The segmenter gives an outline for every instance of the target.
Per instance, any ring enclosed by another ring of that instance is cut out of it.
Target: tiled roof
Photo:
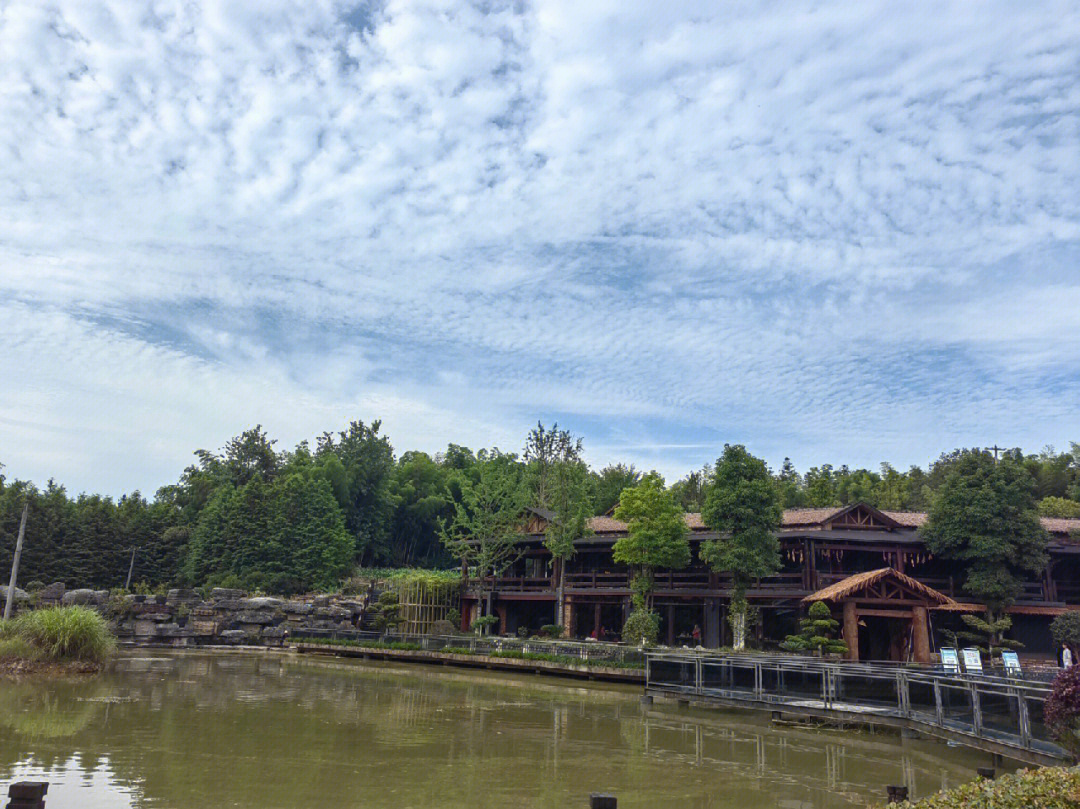
[[[782,527],[816,526],[821,525],[841,511],[844,507],[806,508],[784,510],[782,518]],[[1080,532],[1080,519],[1041,518],[1042,525],[1050,534],[1069,535]],[[903,527],[918,528],[926,523],[928,516],[926,512],[884,511],[882,513]],[[618,533],[627,531],[626,524],[611,517],[590,517],[589,526],[594,533]],[[684,518],[690,530],[702,530],[706,528],[699,513],[685,513]]]
[[[1078,607],[1030,605],[1011,605],[1004,610],[1009,614],[1020,615],[1049,616],[1056,616],[1068,612],[1077,611]],[[955,602],[934,607],[936,611],[953,612],[980,613],[985,611],[986,607],[982,604],[966,602]]]

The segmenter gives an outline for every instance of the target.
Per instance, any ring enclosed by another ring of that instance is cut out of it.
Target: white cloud
[[[440,449],[447,441],[514,447],[537,416],[580,425],[605,461],[618,453],[671,474],[708,459],[693,445],[745,441],[773,459],[921,462],[958,443],[1060,443],[1075,436],[1080,323],[1080,126],[1080,11],[1058,3],[922,4],[489,3],[127,2],[7,3],[0,12],[0,293],[5,301],[0,374],[21,380],[0,395],[0,457],[11,473],[42,478],[52,473],[80,488],[152,488],[175,476],[191,452],[260,420],[288,443],[357,418],[383,418],[398,448]]]

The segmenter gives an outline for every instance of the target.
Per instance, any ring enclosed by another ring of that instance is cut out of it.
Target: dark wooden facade
[[[925,513],[885,512],[861,503],[842,508],[787,510],[780,531],[783,569],[774,576],[755,582],[746,595],[761,617],[754,630],[761,639],[781,639],[794,629],[805,599],[856,574],[890,567],[958,603],[933,606],[930,621],[937,629],[957,620],[957,612],[978,610],[962,590],[964,571],[957,565],[934,557],[926,548],[916,529],[926,521]],[[564,567],[564,625],[570,637],[616,637],[630,608],[629,570],[612,561],[612,546],[627,527],[608,516],[591,520],[592,534],[577,541],[577,553]],[[661,640],[673,645],[690,642],[696,625],[703,646],[724,646],[730,639],[725,617],[732,590],[731,577],[709,571],[697,558],[697,545],[715,535],[701,523],[700,514],[687,514],[694,562],[680,571],[657,571],[654,602],[663,619]],[[493,603],[503,634],[554,623],[558,570],[542,543],[547,514],[531,513],[521,559],[492,583],[466,582],[462,614],[465,627],[474,616],[482,593],[494,586]],[[1080,520],[1043,520],[1051,538],[1050,563],[1042,576],[1028,582],[1013,609],[1015,634],[1034,651],[1049,653],[1047,625],[1053,616],[1070,607],[1080,610],[1080,541],[1072,537],[1080,528]],[[865,658],[898,657],[895,638],[888,649],[881,649],[876,626],[868,626],[863,639]]]

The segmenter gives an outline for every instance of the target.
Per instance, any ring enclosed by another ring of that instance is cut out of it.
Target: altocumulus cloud
[[[1073,2],[934,3],[374,2],[0,2],[0,457],[10,473],[114,492],[173,480],[196,446],[214,447],[257,420],[288,444],[356,418],[381,418],[398,447],[437,450],[450,441],[515,449],[536,417],[558,420],[586,436],[593,462],[623,459],[678,474],[714,456],[725,441],[742,441],[771,460],[925,463],[939,450],[974,443],[1040,444],[1080,437],[1080,13]]]

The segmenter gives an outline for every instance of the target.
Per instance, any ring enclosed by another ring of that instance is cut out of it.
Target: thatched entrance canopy
[[[872,617],[907,620],[910,631],[910,642],[907,631],[893,638],[900,646],[910,650],[911,657],[917,662],[930,662],[930,647],[928,609],[956,604],[951,598],[892,568],[888,567],[849,576],[804,598],[805,603],[824,601],[842,604],[843,614],[844,639],[848,646],[848,659],[859,660],[859,619]],[[892,653],[900,654],[902,649]]]
[[[917,602],[926,606],[936,606],[955,603],[953,599],[890,567],[877,570],[855,574],[815,592],[802,600],[807,603],[818,601],[842,602],[853,599],[864,601],[878,600],[894,602],[898,601]]]

